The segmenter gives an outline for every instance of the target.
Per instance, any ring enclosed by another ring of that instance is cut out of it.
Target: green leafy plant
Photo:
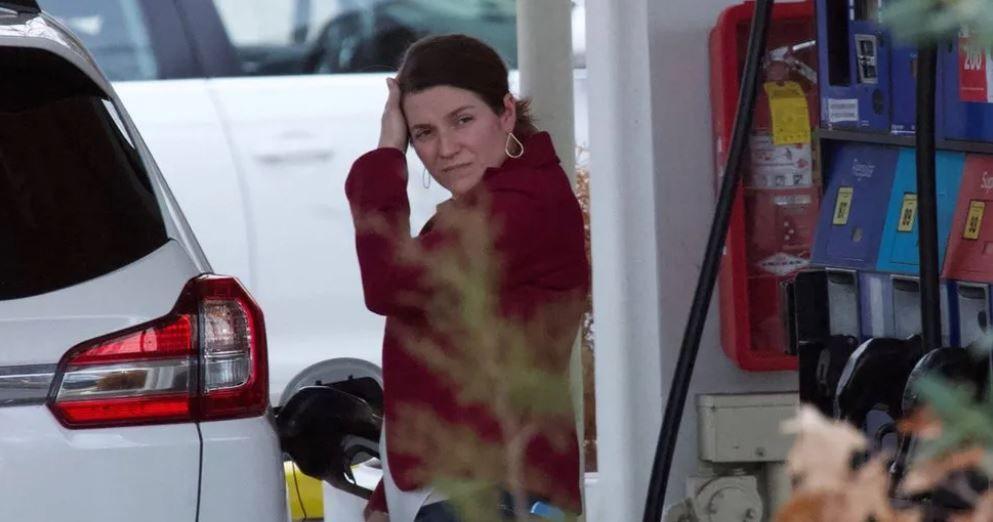
[[[963,29],[970,37],[970,41],[977,45],[986,46],[993,42],[993,3],[989,0],[897,0],[888,2],[882,12],[882,20],[891,30],[899,42],[923,43],[943,41],[955,37]]]
[[[431,289],[426,300],[416,303],[430,327],[429,335],[414,327],[400,332],[405,348],[452,390],[461,406],[489,411],[499,426],[498,439],[485,438],[471,428],[442,419],[430,406],[406,405],[392,422],[407,435],[391,443],[400,453],[418,455],[421,463],[414,476],[419,482],[430,483],[454,503],[465,519],[480,522],[506,520],[498,507],[505,491],[511,499],[516,520],[528,520],[528,494],[545,479],[525,474],[526,450],[538,434],[550,442],[554,450],[565,451],[573,441],[575,424],[569,381],[568,362],[580,317],[587,304],[586,296],[564,292],[560,301],[540,303],[524,315],[505,311],[500,300],[503,262],[494,244],[501,224],[492,222],[485,205],[454,206],[437,215],[434,226],[449,235],[442,248],[425,249],[410,241],[398,254],[400,262],[421,268],[422,286]],[[424,298],[413,294],[411,300]]]

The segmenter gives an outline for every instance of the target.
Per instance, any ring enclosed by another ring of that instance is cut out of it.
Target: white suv
[[[138,133],[107,80],[75,37],[41,13],[33,0],[0,0],[0,245],[0,471],[0,519],[45,522],[61,520],[195,522],[285,521],[286,516],[281,457],[268,406],[265,329],[259,308],[235,279],[210,275],[211,269]]]
[[[39,0],[45,8],[66,22],[80,37],[110,77],[150,147],[214,268],[242,280],[265,309],[269,336],[272,404],[285,404],[294,389],[316,381],[331,382],[344,372],[342,363],[358,359],[380,364],[383,319],[365,310],[354,247],[353,230],[343,186],[350,162],[377,143],[387,72],[395,68],[406,43],[426,34],[449,32],[471,33],[493,44],[514,68],[516,55],[515,0]],[[414,227],[428,218],[446,194],[437,185],[422,187],[422,165],[410,154],[410,194]],[[585,143],[585,71],[576,71],[577,143]]]

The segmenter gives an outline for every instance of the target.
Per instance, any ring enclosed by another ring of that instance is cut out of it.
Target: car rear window
[[[148,177],[134,149],[116,120],[113,108],[87,77],[62,59],[43,51],[0,48],[0,243],[0,301],[41,294],[83,282],[122,267],[152,252],[167,241],[163,218]]]

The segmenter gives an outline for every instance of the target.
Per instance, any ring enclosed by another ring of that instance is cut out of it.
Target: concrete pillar
[[[651,468],[650,453],[661,417],[660,330],[655,178],[656,165],[654,153],[647,0],[586,0],[586,25],[590,150],[592,241],[594,274],[593,281],[596,346],[596,384],[599,476],[594,499],[589,502],[598,511],[587,514],[588,521],[640,521]]]
[[[575,141],[574,137],[572,43],[571,10],[572,0],[517,0],[518,67],[520,72],[520,95],[532,98],[532,106],[538,127],[549,132],[553,138],[555,147],[562,161],[563,168],[574,182]]]
[[[517,0],[517,21],[518,65],[521,97],[531,98],[533,115],[538,128],[550,132],[563,169],[575,185],[575,120],[574,116],[572,26],[572,0]],[[576,413],[577,432],[581,449],[584,438],[582,353],[578,339],[574,346],[570,363],[573,402]],[[580,492],[585,491],[585,483],[581,477]],[[581,450],[581,465],[586,466]]]

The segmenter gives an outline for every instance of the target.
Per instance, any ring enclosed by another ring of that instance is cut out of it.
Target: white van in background
[[[265,312],[269,343],[272,405],[284,404],[294,388],[317,381],[331,382],[345,369],[336,362],[360,359],[380,364],[383,319],[365,310],[349,211],[342,187],[352,161],[377,143],[387,72],[394,70],[407,43],[429,34],[464,32],[493,44],[514,69],[516,55],[515,0],[39,0],[43,7],[72,27],[110,77],[164,173],[214,269],[237,276],[249,288]],[[414,227],[419,227],[447,195],[438,185],[422,187],[422,166],[411,152],[409,193]],[[585,70],[576,71],[577,144],[586,144]],[[576,45],[582,47],[582,31],[577,31]],[[574,12],[581,24],[581,3]]]

